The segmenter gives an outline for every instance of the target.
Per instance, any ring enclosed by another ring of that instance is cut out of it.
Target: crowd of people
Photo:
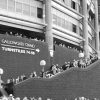
[[[37,37],[39,36],[36,37],[28,36],[24,34],[20,33],[16,32],[18,33],[15,33],[11,31],[9,32],[4,32],[2,33],[8,36],[14,36],[20,38],[26,38],[32,40],[44,42],[46,41],[42,38]],[[59,45],[57,46],[65,47],[69,49],[73,49],[79,52],[79,51],[81,51],[76,48],[69,45],[67,45],[63,43],[58,43],[55,41],[54,40],[54,44]]]
[[[59,66],[57,63],[55,66],[55,64],[51,66],[49,70],[44,72],[42,69],[41,76],[38,77],[42,78],[41,77],[45,78],[49,78],[57,74],[69,69],[77,67],[78,68],[85,68],[92,63],[96,61],[94,60],[97,60],[97,58],[98,57],[94,56],[93,57],[85,59],[75,60],[75,59],[71,62],[64,62],[66,63],[62,66]],[[45,41],[38,38],[34,37],[36,38],[27,37],[26,35],[20,33],[6,32],[5,33],[6,35],[17,36],[15,37],[22,38],[28,38],[32,40],[39,41],[40,41],[44,42]],[[21,75],[21,79],[19,76],[17,79],[13,79],[13,82],[18,83],[19,81],[27,79],[28,78],[24,75]],[[60,45],[58,46],[66,47],[70,49],[71,48],[72,50],[72,47],[71,46],[67,46],[63,43],[59,43],[55,41],[54,42],[54,43]],[[35,71],[34,75],[32,72],[30,76],[31,77],[35,77],[33,76],[37,73]],[[12,80],[8,80],[8,84],[9,82],[10,81]],[[78,50],[76,48],[73,49]]]
[[[41,97],[29,97],[25,96],[25,97],[21,99],[20,97],[15,97],[11,94],[7,97],[8,96],[4,96],[0,97],[0,100],[45,100]],[[83,97],[77,97],[74,99],[72,100],[100,100],[100,99],[96,98],[91,99],[81,96]],[[56,99],[46,98],[48,99],[44,99],[47,100],[54,100]],[[65,98],[64,100],[68,100],[70,99]]]
[[[30,78],[51,78],[56,75],[60,73],[62,73],[67,70],[69,70],[73,68],[78,68],[85,69],[91,64],[98,60],[97,56],[95,55],[94,55],[90,58],[82,59],[84,58],[82,58],[78,60],[75,60],[75,59],[71,62],[65,62],[63,66],[59,66],[58,64],[53,64],[50,68],[50,69],[46,71],[42,70],[40,73],[40,76],[37,75],[36,71],[34,71],[31,73],[30,74],[28,77],[24,74],[20,76],[19,75],[16,79],[12,78],[14,79],[9,79],[7,80],[7,84],[11,83],[16,84],[17,84],[24,81],[25,80],[29,79]],[[5,35],[9,36],[9,35],[11,36],[15,36],[19,38],[27,38],[32,40],[44,42],[45,41],[44,39],[40,39],[36,37],[32,38],[33,37],[27,37],[29,36],[20,33],[6,32],[5,31]],[[19,97],[14,97],[11,93],[8,97],[4,96],[0,97],[0,100],[21,100],[21,98]],[[24,97],[23,100],[43,100],[42,97]],[[57,44],[56,40],[54,43],[62,47],[68,47],[66,48],[72,49],[72,47],[71,46],[67,46],[64,44],[63,43]],[[92,99],[88,99],[90,98],[81,97],[77,97],[73,100],[90,100]],[[55,99],[48,98],[45,100],[53,100]],[[92,100],[100,100],[97,98],[93,98]],[[77,50],[77,48],[73,48],[73,49]],[[68,100],[66,97],[64,100]]]
[[[63,73],[64,71],[69,70],[73,68],[85,69],[89,67],[88,66],[98,60],[98,58],[96,55],[90,58],[84,59],[75,60],[75,59],[71,62],[65,62],[63,66],[59,66],[58,64],[53,64],[50,68],[49,70],[45,71],[44,70],[44,69],[41,70],[40,75],[39,74],[38,76],[36,71],[31,72],[29,75],[30,76],[27,76],[24,74],[20,76],[18,76],[15,80],[14,78],[10,79],[8,79],[6,83],[8,84],[9,83],[13,82],[13,84],[17,84],[24,81],[25,80],[31,78],[52,78],[54,76],[60,74],[58,73]]]
[[[59,73],[61,73],[65,71],[66,70],[68,70],[74,68],[78,68],[85,69],[91,64],[98,60],[98,57],[95,55],[94,54],[91,58],[83,59],[82,58],[78,60],[75,60],[75,59],[71,62],[65,62],[65,64],[63,66],[59,67],[58,64],[54,65],[52,65],[48,71],[44,72],[42,72],[42,77],[45,78],[50,78],[58,74]]]
[[[30,74],[28,77],[24,74],[19,77],[19,76],[15,79],[9,79],[7,80],[7,84],[11,83],[16,84],[17,84],[24,81],[25,80],[29,79],[30,78],[52,78],[54,76],[60,74],[58,73],[62,73],[67,70],[74,68],[79,68],[84,69],[88,68],[88,66],[98,60],[97,56],[95,55],[90,58],[85,59],[81,58],[80,60],[74,60],[71,62],[64,62],[66,63],[62,66],[60,68],[58,64],[52,65],[48,71],[46,71],[42,70],[39,77],[36,72],[37,71],[34,71],[31,73]],[[21,100],[21,98],[20,97],[16,97],[16,98],[12,95],[13,96],[9,95],[9,97],[1,97],[0,99],[3,100]],[[33,97],[29,97],[31,98],[25,97],[24,96],[23,100],[44,100],[40,97],[37,98]],[[90,100],[92,99],[90,99],[83,97],[79,97],[74,99],[75,100]],[[94,98],[92,100],[99,100],[100,99]],[[48,98],[46,99],[48,100],[52,100],[54,99]],[[69,99],[64,99],[67,100]]]
[[[21,99],[20,97],[15,97],[11,94],[8,96],[2,96],[1,95],[0,100],[43,100],[42,97],[29,97],[25,96],[25,97]],[[45,100],[52,100],[54,99],[48,98]]]
[[[82,51],[82,47],[80,48],[70,45],[72,44],[61,43],[63,42],[58,42],[55,40],[54,39],[54,44],[64,48],[73,49],[73,50],[78,52]]]
[[[14,83],[12,84],[19,84],[17,83],[22,82],[27,79],[35,77],[33,78],[35,78],[39,77],[36,72],[37,71],[34,71],[31,73],[30,74],[28,77],[24,74],[20,76],[19,76],[15,79],[16,78],[7,79],[7,82],[6,83],[8,84],[12,82]]]
[[[14,36],[20,38],[26,38],[32,40],[44,42],[45,40],[41,38],[37,37],[28,36],[24,34],[20,33],[8,32],[3,33],[7,36]]]

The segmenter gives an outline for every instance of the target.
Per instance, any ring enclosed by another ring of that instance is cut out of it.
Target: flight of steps
[[[66,97],[69,100],[71,100],[75,98],[76,97],[81,97],[83,96],[91,99],[94,98],[100,98],[100,60],[97,61],[89,66],[88,67],[88,68],[83,70],[83,69],[76,68],[72,68],[71,70],[63,72],[64,73],[59,74],[54,77],[50,79],[45,79],[39,78],[41,79],[36,78],[32,78],[25,81],[19,84],[15,85],[15,96],[18,96],[23,98],[24,96],[31,97],[39,97],[39,96],[43,98],[43,100],[45,100],[47,97],[54,98],[54,100],[64,100]]]

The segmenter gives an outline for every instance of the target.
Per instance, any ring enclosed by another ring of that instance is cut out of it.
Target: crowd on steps
[[[14,97],[11,93],[8,97],[4,96],[0,97],[0,100],[45,100],[43,99],[41,98],[43,97],[26,97],[25,95],[25,97],[21,99],[20,97]],[[100,99],[96,98],[91,99],[81,96],[83,97],[77,97],[72,100],[100,100]],[[48,99],[44,99],[47,100],[55,100],[57,99],[46,98]],[[64,99],[62,100],[70,100],[66,98]]]
[[[82,69],[83,70],[89,67],[89,65],[93,63],[98,60],[97,56],[93,56],[93,57],[85,59],[75,60],[75,59],[71,62],[66,62],[62,65],[64,66],[59,66],[58,64],[54,64],[50,67],[51,68],[46,71],[44,71],[44,67],[40,73],[40,76],[39,74],[38,76],[36,71],[31,72],[29,75],[30,76],[27,76],[24,74],[20,76],[19,76],[15,79],[13,78],[9,79],[8,78],[6,83],[9,84],[10,83],[17,84],[31,78],[50,78],[54,77],[54,76],[69,70],[75,68]]]
[[[57,64],[52,65],[49,70],[45,71],[44,70],[43,68],[41,72],[39,77],[36,72],[37,71],[34,71],[31,73],[30,74],[28,77],[24,74],[19,77],[19,76],[15,79],[8,79],[7,82],[2,84],[4,88],[8,91],[9,91],[9,88],[5,88],[7,84],[8,85],[10,86],[11,84],[11,91],[13,94],[13,84],[17,84],[21,82],[25,82],[23,81],[31,78],[50,78],[55,77],[53,76],[60,74],[58,73],[63,73],[65,71],[69,70],[73,68],[78,68],[83,70],[87,68],[88,68],[88,66],[98,60],[98,58],[96,55],[90,58],[86,58],[88,59],[81,58],[80,60],[75,60],[75,59],[71,62],[65,62],[63,66],[60,66]],[[3,100],[23,100],[19,97],[14,97],[11,93],[8,97],[6,96],[1,96],[0,99]],[[42,97],[26,97],[26,96],[22,99],[25,100],[43,100]],[[74,99],[72,100],[99,100],[98,98],[88,99],[90,98],[81,97],[77,97]],[[48,98],[45,100],[53,100],[53,98]],[[66,97],[64,100],[68,100]]]
[[[82,58],[78,60],[75,60],[75,59],[71,62],[64,62],[66,63],[62,66],[60,68],[58,64],[54,65],[51,66],[49,70],[45,72],[43,69],[41,76],[41,77],[46,78],[50,78],[58,74],[70,69],[75,68],[85,69],[89,67],[88,66],[98,60],[98,57],[95,55],[90,58],[84,59]]]

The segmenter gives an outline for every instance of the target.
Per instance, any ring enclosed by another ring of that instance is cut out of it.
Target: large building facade
[[[66,46],[71,46],[83,51],[84,51],[85,57],[88,57],[94,54],[94,53],[99,55],[99,39],[98,20],[98,1],[96,0],[1,0],[0,5],[0,27],[1,33],[5,31],[19,32],[20,33],[25,34],[28,36],[37,38],[38,37],[45,40],[46,43],[47,41],[49,52],[50,50],[50,55],[53,56],[54,46],[54,44],[61,44]]]

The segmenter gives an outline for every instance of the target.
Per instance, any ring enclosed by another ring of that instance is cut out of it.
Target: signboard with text
[[[42,68],[42,66],[40,66],[40,62],[41,60],[45,60],[46,62],[45,69],[46,69],[48,65],[49,67],[49,54],[47,44],[43,42],[39,41],[31,40],[29,39],[16,37],[12,36],[0,35],[0,68],[3,68],[4,72],[3,78],[5,79],[9,78],[13,78],[19,76],[23,74],[26,74],[28,77],[31,72],[36,71],[38,75],[39,73],[40,75],[40,72]]]

